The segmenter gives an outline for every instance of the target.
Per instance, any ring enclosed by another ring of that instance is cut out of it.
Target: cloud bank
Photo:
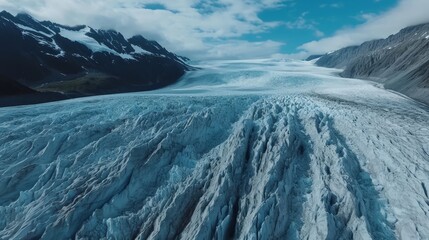
[[[406,27],[418,24],[429,22],[429,0],[400,0],[398,5],[389,11],[379,15],[371,15],[365,14],[361,17],[367,21],[365,23],[355,27],[339,30],[334,36],[323,38],[319,40],[306,43],[298,48],[302,51],[300,55],[321,54],[339,49],[348,46],[358,45],[366,41],[383,38],[395,33]]]
[[[0,8],[14,13],[21,12],[26,12],[40,19],[49,20],[69,25],[87,24],[96,28],[113,29],[120,31],[127,36],[141,34],[150,39],[157,40],[168,49],[177,53],[196,59],[208,59],[250,57],[266,57],[278,52],[283,43],[266,40],[258,42],[250,42],[238,39],[242,36],[248,34],[258,34],[280,25],[276,22],[264,22],[257,15],[267,9],[279,7],[285,0],[183,0],[54,0],[0,0]]]
[[[288,6],[293,6],[294,0],[60,0],[0,0],[0,9],[4,9],[13,13],[26,12],[40,19],[45,19],[68,25],[86,24],[96,28],[119,30],[128,37],[137,34],[141,34],[147,38],[158,41],[169,50],[196,60],[201,59],[220,59],[261,58],[275,56],[282,56],[290,58],[304,58],[311,54],[321,54],[352,45],[358,45],[365,41],[386,37],[397,32],[402,28],[420,23],[429,22],[429,0],[399,0],[397,6],[386,12],[377,15],[370,12],[364,13],[359,17],[364,23],[354,27],[344,28],[338,31],[332,36],[327,36],[316,27],[319,24],[310,20],[305,12],[296,19],[286,19],[282,22],[270,21],[263,21],[258,15],[265,10]],[[284,54],[280,52],[284,42],[262,39],[257,42],[243,40],[243,36],[256,35],[269,32],[278,27],[311,31],[318,40],[306,43],[300,46],[295,53]],[[338,4],[321,5],[322,8],[337,8],[343,6]]]

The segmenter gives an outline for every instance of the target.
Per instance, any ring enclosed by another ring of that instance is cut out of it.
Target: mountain
[[[311,61],[319,58],[325,55],[311,55],[304,60],[306,61]]]
[[[48,102],[58,100],[62,100],[67,98],[66,96],[60,93],[50,92],[39,92],[32,89],[23,85],[16,81],[4,76],[0,76],[0,94],[1,98],[0,103],[0,107],[31,104]]]
[[[425,103],[429,103],[429,23],[405,28],[398,33],[390,36],[388,38],[366,42],[359,46],[347,47],[323,56],[316,62],[317,65],[327,67],[340,68],[344,69],[340,76],[354,78],[367,79],[382,83],[385,87],[402,93],[408,96]]]
[[[6,77],[0,75],[0,87],[1,85],[0,91],[0,95],[3,96],[8,96],[19,95],[36,93],[37,92],[17,82]]]
[[[38,92],[57,92],[69,97],[149,90],[160,88],[175,82],[189,69],[186,58],[178,56],[168,51],[155,41],[150,41],[141,36],[136,36],[126,39],[121,33],[111,30],[98,30],[84,25],[72,27],[62,25],[47,21],[39,21],[27,14],[19,14],[14,16],[4,10],[0,15],[0,74],[22,86]]]

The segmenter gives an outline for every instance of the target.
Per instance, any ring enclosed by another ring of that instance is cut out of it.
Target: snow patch
[[[61,29],[59,34],[64,37],[72,41],[75,41],[83,44],[88,47],[91,51],[96,52],[106,52],[111,53],[116,55],[118,53],[103,44],[98,43],[96,40],[86,35],[86,34],[90,32],[92,30],[88,27],[86,27],[78,31],[74,31],[62,28],[59,29]]]
[[[52,34],[48,34],[44,32],[38,31],[32,28],[19,24],[14,24],[17,26],[22,30],[35,33],[49,37],[52,37],[54,34],[51,30],[48,30],[52,32]]]
[[[134,45],[132,45],[133,49],[134,49],[134,53],[138,54],[147,55],[153,55],[153,53],[143,49],[141,47]]]
[[[98,42],[94,39],[86,35],[88,33],[91,31],[91,28],[87,27],[84,28],[78,31],[66,30],[68,29],[61,28],[60,35],[73,41],[79,42],[80,43],[86,46],[93,52],[106,52],[111,54],[116,55],[124,59],[131,60],[135,60],[131,55],[127,54],[121,54],[103,44]]]
[[[125,54],[121,53],[122,54],[117,54],[122,58],[128,60],[136,60],[133,56],[129,54]]]

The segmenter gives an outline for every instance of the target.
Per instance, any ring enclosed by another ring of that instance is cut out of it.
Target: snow
[[[39,44],[47,46],[59,52],[57,55],[47,54],[48,55],[54,56],[57,57],[62,57],[66,54],[65,53],[58,45],[55,41],[54,39],[50,38],[50,36],[49,35],[42,32],[31,30],[33,29],[29,28],[28,29],[21,25],[20,27],[23,27],[23,35],[25,35],[30,37],[36,40]],[[43,36],[49,37],[47,38],[51,40],[53,41],[47,41]]]
[[[79,54],[73,53],[72,56],[85,59],[88,60],[87,58]]]
[[[370,82],[336,77],[338,70],[320,68],[306,62],[266,60],[201,62],[203,70],[190,72],[176,85],[153,92],[92,97],[38,105],[0,108],[0,237],[7,239],[37,238],[52,239],[174,239],[429,239],[429,200],[427,190],[429,183],[429,113],[428,108],[402,96],[376,87]]]
[[[135,59],[131,54],[127,54],[121,53],[122,54],[117,54],[122,58],[128,60],[135,60]]]
[[[137,46],[133,45],[131,46],[134,48],[134,52],[129,54],[123,53],[119,53],[105,45],[96,41],[96,40],[86,34],[91,31],[91,27],[86,27],[76,31],[63,28],[60,28],[60,35],[72,41],[78,42],[84,45],[89,48],[93,52],[104,52],[112,54],[120,57],[125,60],[137,61],[136,60],[133,55],[134,54],[151,55],[154,54],[141,48]],[[26,26],[19,24],[15,24],[24,32],[22,33],[33,38],[37,40],[40,44],[48,46],[60,52],[56,55],[49,54],[56,57],[63,57],[65,53],[60,48],[52,38],[54,35],[54,31],[52,34],[48,34],[36,30]],[[52,42],[48,42],[43,37],[47,38],[52,39]],[[167,56],[162,55],[163,58]]]
[[[86,35],[88,33],[92,30],[88,27],[86,27],[78,31],[74,31],[62,28],[61,29],[60,35],[73,41],[75,41],[83,44],[88,47],[88,48],[94,52],[106,52],[114,54],[118,54],[116,52],[103,44],[98,43],[96,40]]]
[[[151,55],[154,54],[150,52],[141,48],[141,47],[134,45],[132,45],[133,49],[134,49],[134,53],[139,54],[147,55]]]
[[[78,42],[86,46],[93,52],[104,52],[111,53],[111,54],[119,56],[124,59],[131,60],[136,60],[129,54],[121,54],[101,43],[99,43],[94,39],[86,35],[86,34],[90,32],[92,30],[88,27],[86,27],[78,31],[74,31],[62,28],[61,29],[60,35],[73,41],[74,41]]]
[[[36,33],[42,35],[49,37],[52,37],[54,34],[51,30],[52,34],[48,34],[40,31],[38,31],[32,28],[19,24],[17,24],[15,23],[16,26],[25,31],[30,32]]]
[[[60,52],[56,55],[48,54],[56,57],[62,57],[66,54],[65,53],[57,44],[52,38],[54,34],[51,30],[52,34],[48,34],[20,24],[16,24],[16,26],[20,28],[22,30],[23,34],[29,36],[33,38],[39,42],[39,44],[51,47],[51,48],[56,50]],[[46,41],[43,37],[43,36],[47,38],[52,40],[52,42]]]

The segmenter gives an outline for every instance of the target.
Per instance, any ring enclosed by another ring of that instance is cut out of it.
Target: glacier
[[[157,91],[92,97],[28,106],[0,108],[0,239],[381,239],[429,239],[429,108],[397,93],[383,89],[371,82],[337,77],[339,70],[316,67],[311,62],[265,59],[261,60],[214,61],[197,63],[200,70],[187,73],[177,84]]]

